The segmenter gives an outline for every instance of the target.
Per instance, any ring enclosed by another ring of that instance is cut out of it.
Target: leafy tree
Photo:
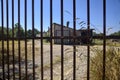
[[[3,35],[2,32],[2,27],[0,27],[0,31],[1,35],[0,33],[0,38],[3,37],[5,38],[10,37],[8,38],[12,37],[12,29],[10,28],[8,28],[8,35],[7,32],[7,28],[5,27],[3,27]]]
[[[0,27],[0,37],[1,39],[4,34],[2,32],[2,27]]]
[[[24,28],[23,30],[22,26],[18,23],[15,24],[14,33],[14,37],[19,38],[20,37],[24,37],[25,35]]]
[[[29,29],[27,32],[27,37],[33,37],[33,30]],[[34,28],[34,36],[37,36],[35,35],[40,34],[40,30],[39,32],[38,30]]]
[[[5,39],[7,36],[7,30],[4,26],[3,29],[3,33],[2,31],[2,27],[0,27],[0,38],[4,37]]]
[[[112,36],[120,36],[120,31],[116,32],[115,32],[110,35]]]
[[[40,31],[35,28],[34,29],[34,35],[37,36],[35,35],[40,34]]]
[[[27,32],[27,37],[32,37],[32,30],[30,28]]]
[[[17,23],[14,25],[14,37],[16,38],[25,37],[25,32],[21,25]],[[2,34],[2,27],[0,27],[0,31],[1,35],[0,33],[0,38],[5,37],[3,38],[10,37],[8,38],[12,37],[12,29],[10,27],[8,30],[9,30],[7,35],[7,31],[7,28],[5,27],[3,27],[3,33],[5,34]],[[27,29],[27,37],[33,37],[33,30],[29,29],[28,31]],[[40,31],[35,28],[34,29],[34,37],[38,34],[40,34]]]
[[[9,28],[9,37],[12,37],[12,30],[13,29]]]

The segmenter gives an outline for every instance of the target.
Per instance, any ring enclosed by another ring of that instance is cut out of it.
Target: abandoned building
[[[79,44],[86,44],[88,42],[92,43],[90,42],[92,42],[93,30],[95,29],[90,29],[88,34],[88,29],[80,29],[76,30],[76,37],[81,37],[79,38],[77,38],[76,42],[74,43]],[[74,32],[73,28],[69,27],[69,22],[65,25],[67,26],[63,26],[63,37],[73,37],[74,36]],[[52,26],[52,36],[55,37],[60,37],[61,35],[61,31],[62,33],[61,29],[61,25],[56,23],[53,23]],[[73,39],[67,38],[69,39],[63,39],[63,43],[66,44],[72,44],[73,43]],[[55,44],[61,44],[61,39],[54,39],[53,42]],[[48,30],[48,34],[50,34],[50,27]],[[88,35],[89,37],[89,42],[88,39]]]

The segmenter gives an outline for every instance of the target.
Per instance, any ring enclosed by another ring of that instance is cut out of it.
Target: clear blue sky
[[[120,30],[120,0],[106,0],[107,2],[107,29],[111,27],[112,29],[107,33],[111,33]],[[102,1],[104,0],[90,0],[90,11],[91,27],[95,29],[98,32],[102,32],[103,18],[103,6]],[[81,27],[78,23],[82,21],[87,22],[87,14],[86,1],[88,0],[76,0],[76,18],[80,18],[76,20],[77,24],[77,29],[80,29],[82,26]],[[73,7],[72,1],[74,0],[64,0],[64,25],[66,25],[66,22],[69,21],[70,21],[70,27],[73,27],[73,15],[72,17],[73,10],[71,9],[73,9],[72,5]],[[43,19],[44,17],[43,22],[44,22],[43,25],[45,32],[48,28],[48,27],[50,24],[49,17],[50,19],[49,8],[49,0],[43,0],[44,6]],[[58,23],[60,23],[60,0],[53,0],[53,22]],[[39,29],[40,31],[40,0],[34,0],[35,2],[35,28]],[[28,0],[28,4],[27,6],[28,8],[27,13],[28,11],[27,18],[28,29],[31,29],[32,23],[31,24],[32,18],[32,13],[31,15],[32,9],[32,0]],[[24,0],[20,0],[21,2],[21,24],[23,28],[24,26]],[[9,27],[13,26],[12,25],[11,23],[12,19],[12,14],[11,9],[12,11],[11,5],[11,1],[13,0],[9,0]],[[4,26],[6,26],[6,0],[2,0],[4,1]],[[17,1],[19,0],[14,0],[15,2],[14,6],[15,6],[15,23],[17,23],[17,4],[18,6]],[[1,6],[0,7],[0,26],[1,24]],[[86,27],[86,25],[82,25],[84,26],[82,27]],[[1,1],[0,0],[0,5],[1,5]]]

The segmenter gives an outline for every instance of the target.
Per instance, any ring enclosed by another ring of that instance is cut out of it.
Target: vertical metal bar
[[[76,43],[75,45],[76,38],[75,38],[74,38],[73,51],[73,80],[76,80],[76,45],[75,47]],[[74,32],[73,33],[74,37],[76,37],[76,0],[73,0],[73,24]]]
[[[103,0],[103,75],[102,80],[105,80],[105,69],[106,63],[105,65],[106,61],[106,0]]]
[[[21,45],[20,40],[20,26],[21,28],[20,21],[20,0],[18,0],[18,36],[17,34],[18,40],[18,53],[19,65],[19,79],[21,80],[21,52],[20,43]]]
[[[43,66],[43,0],[41,0],[40,4],[41,4],[40,10],[41,12],[40,18],[41,28],[41,80],[43,80],[44,75],[42,74],[44,73]]]
[[[8,16],[9,12],[8,8],[9,4],[8,6],[8,0],[6,0],[6,19],[7,31],[7,57],[8,69],[8,80],[9,80],[9,71],[10,73],[9,68],[9,14]]]
[[[33,35],[32,44],[32,54],[33,66],[33,80],[35,80],[35,51],[34,38],[35,37],[34,32],[34,0],[32,0],[32,37]]]
[[[28,59],[27,56],[27,0],[23,0],[25,1],[24,4],[24,20],[25,32],[25,70],[26,80],[28,80],[27,75],[28,77],[28,73],[27,70],[28,72],[27,59]]]
[[[63,40],[63,0],[61,0],[61,4],[60,2],[61,8],[61,80],[65,79],[64,78],[64,54],[62,53],[64,53],[63,49],[64,51]]]
[[[13,80],[15,80],[15,54],[14,50],[15,52],[14,47],[14,0],[12,0],[12,39],[13,37],[12,42],[12,50],[13,62]]]
[[[53,19],[52,12],[52,0],[50,0],[50,30],[51,28],[50,32],[51,30],[50,35],[50,67],[51,65],[50,72],[51,80],[53,80],[53,54],[52,56],[53,52],[53,47],[52,43],[53,45],[52,40],[52,36],[53,38],[52,33],[52,21],[53,23],[52,17]]]
[[[2,73],[3,77],[3,80],[5,80],[5,70],[4,65],[5,67],[4,62],[4,8],[3,10],[4,6],[3,0],[1,0],[1,17],[2,29],[2,69],[3,75]]]
[[[89,39],[90,27],[90,0],[87,0],[87,30],[88,28],[87,32],[88,32],[87,36],[88,40],[87,53],[87,80],[91,79],[90,78],[89,73],[90,75],[90,52]]]

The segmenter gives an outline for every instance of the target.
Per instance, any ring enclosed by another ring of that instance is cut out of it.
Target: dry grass
[[[120,80],[120,48],[112,47],[107,47],[106,56],[106,79],[104,80]],[[91,80],[102,80],[102,78],[103,72],[102,74],[103,68],[102,69],[103,63],[103,54],[102,56],[103,50],[99,49],[97,47],[91,50],[95,53],[94,57],[91,58]]]
[[[106,63],[106,80],[118,80],[120,79],[119,75],[120,77],[120,67],[119,69],[120,63],[120,49],[118,52],[118,49],[111,47],[107,49],[107,52],[106,56],[107,54]],[[96,54],[91,58],[91,80],[102,80],[102,57],[103,59],[102,54],[103,52],[100,48],[99,50],[96,46],[96,48],[92,48],[92,50],[90,50]],[[28,50],[27,54],[28,60],[32,60],[32,43],[33,42],[29,41],[27,43],[27,52]],[[25,43],[24,41],[20,41],[21,45],[20,43],[21,59],[24,60],[25,60]],[[14,45],[15,49],[14,48],[15,58],[16,62],[18,62],[18,53],[19,49],[18,45],[18,41],[14,41]],[[73,52],[70,52],[74,50],[72,50],[67,48],[67,49],[64,50],[65,54],[66,58],[65,56],[65,61],[69,60],[70,54],[68,54]],[[53,65],[59,64],[61,60],[61,56],[58,56],[54,57]],[[9,54],[12,58],[13,53],[11,52],[13,52],[12,47],[12,41],[9,41]],[[37,55],[40,55],[40,47],[38,43],[38,46],[35,46],[35,54],[37,58]],[[4,52],[6,53],[4,53],[7,59],[7,43],[5,40],[4,45]],[[51,67],[50,66],[49,62],[45,64],[44,65],[44,69],[47,70]],[[1,55],[2,51],[1,52],[2,45],[0,41],[0,62],[1,60],[2,62],[1,58],[2,59]],[[76,50],[76,52],[82,52],[78,50],[80,49],[79,46]],[[49,53],[49,49],[48,52],[44,52],[47,53]],[[48,48],[50,47],[47,44]],[[11,61],[12,63],[12,59],[11,57]],[[57,47],[56,49],[58,50]],[[86,50],[85,48],[84,50]],[[66,69],[67,71],[67,68]]]
[[[20,48],[21,58],[24,58],[26,53],[25,52],[25,41],[20,41]],[[32,43],[27,42],[27,53],[28,59],[31,59],[32,53]],[[18,42],[19,41],[14,41],[14,50],[15,56],[18,56],[19,50],[19,46],[17,45],[19,45]],[[9,55],[13,55],[13,50],[12,47],[13,49],[12,45],[12,41],[9,41]],[[7,41],[4,41],[4,54],[6,54],[8,50],[7,48],[8,46],[7,45]],[[0,42],[0,53],[2,52],[2,42]],[[35,47],[35,51],[38,51],[38,49],[39,48]],[[2,54],[0,54],[0,55],[1,55]]]
[[[13,52],[12,41],[9,41],[9,51],[8,48],[7,41],[4,41],[4,48],[2,52],[2,43],[0,40],[0,65],[1,65],[3,60],[2,59],[2,55],[4,55],[4,63],[6,66],[4,67],[7,67],[8,64],[11,65],[13,64]],[[31,41],[28,41],[27,44],[27,53],[25,53],[25,41],[20,41],[20,54],[21,56],[20,57],[22,62],[25,62],[25,54],[27,54],[27,60],[30,61],[32,60],[32,54],[33,56],[32,51],[32,45]],[[19,55],[18,57],[19,53],[19,46],[18,41],[14,41],[14,59],[15,65],[17,65],[19,60]],[[35,47],[35,51],[38,51],[38,49],[39,48]],[[24,75],[24,68],[23,70],[22,73],[23,71],[22,75]],[[9,56],[9,64],[8,61],[8,54]],[[18,73],[15,73],[16,77]],[[12,73],[11,71],[10,73]],[[4,51],[4,54],[3,53]],[[12,70],[12,67],[11,68]]]
[[[120,42],[112,42],[112,40],[111,39],[107,39],[106,41],[106,45],[111,46],[116,46],[116,47],[120,46]],[[94,45],[103,45],[103,40],[101,39],[94,39],[93,41]]]

